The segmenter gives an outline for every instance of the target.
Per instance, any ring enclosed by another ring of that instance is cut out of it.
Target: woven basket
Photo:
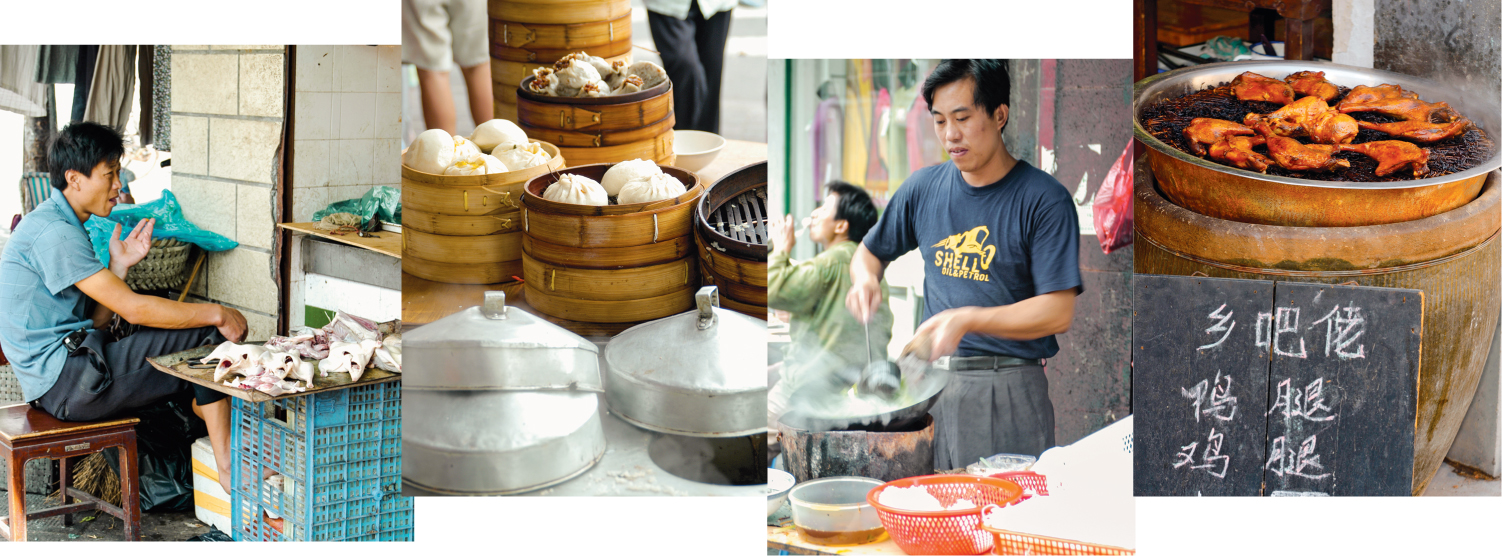
[[[0,364],[0,406],[7,405],[11,402],[19,402],[24,401],[24,396],[21,390],[18,379],[12,367],[6,364]]]
[[[159,239],[153,241],[152,248],[141,262],[131,268],[125,280],[127,285],[133,290],[138,291],[159,290],[177,288],[184,284],[187,278],[184,271],[192,245],[173,239]]]

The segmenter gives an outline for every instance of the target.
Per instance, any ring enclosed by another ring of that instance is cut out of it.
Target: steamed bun
[[[609,196],[618,196],[622,188],[627,182],[640,178],[662,173],[661,169],[652,161],[640,159],[634,159],[615,164],[605,172],[600,183]]]
[[[490,152],[494,150],[500,145],[508,143],[527,143],[528,139],[525,133],[516,123],[500,118],[494,118],[479,125],[471,136],[471,140],[481,151]]]
[[[472,141],[461,136],[453,136],[454,161],[475,161],[479,159],[483,153],[477,145]]]
[[[542,198],[555,202],[586,205],[603,206],[609,204],[609,200],[600,184],[589,178],[572,174],[563,174],[558,181],[547,187]]]
[[[620,204],[646,203],[675,197],[686,193],[686,186],[676,178],[664,173],[658,173],[653,175],[636,178],[623,185],[617,199]]]
[[[453,137],[441,129],[430,129],[420,134],[408,149],[403,158],[403,164],[415,170],[431,174],[441,174],[455,162]]]
[[[551,158],[542,148],[539,143],[525,142],[518,144],[502,143],[491,153],[511,171],[515,171],[546,164]]]
[[[507,166],[495,157],[487,154],[483,154],[476,159],[458,161],[443,171],[443,175],[481,175],[508,172]]]

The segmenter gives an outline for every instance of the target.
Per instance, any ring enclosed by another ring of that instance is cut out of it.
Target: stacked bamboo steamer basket
[[[672,87],[670,82],[636,93],[598,97],[573,98],[536,95],[525,90],[527,77],[518,92],[518,125],[531,137],[536,137],[556,143],[572,164],[612,163],[636,159],[650,160],[664,166],[673,164],[676,159],[673,149],[673,127],[675,123]]]
[[[768,215],[766,208],[767,162],[763,161],[740,168],[722,177],[700,198],[695,211],[695,239],[700,259],[701,275],[705,286],[717,286],[720,291],[721,305],[738,312],[765,320],[767,316],[767,263],[766,224]]]
[[[523,78],[531,75],[533,69],[550,65],[571,52],[584,51],[612,62],[628,59],[631,49],[631,0],[490,0],[488,4],[491,65],[495,96],[495,116],[519,123],[516,91]]]
[[[566,163],[555,145],[535,140],[551,158],[547,164],[515,171],[485,175],[455,176],[429,174],[402,165],[404,246],[403,270],[417,277],[438,282],[465,284],[490,284],[510,281],[522,275],[521,199],[523,186],[533,178],[563,168]]]
[[[542,192],[566,172],[599,181],[612,164],[595,164],[556,170],[527,182],[521,208],[523,262],[526,300],[531,307],[569,329],[573,323],[629,324],[662,318],[693,309],[700,278],[692,235],[694,208],[705,189],[695,174],[678,168],[662,166],[662,170],[688,187],[683,195],[654,202],[623,205],[592,206],[553,202],[542,198]]]

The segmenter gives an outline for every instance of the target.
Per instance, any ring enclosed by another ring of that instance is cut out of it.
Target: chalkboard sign
[[[1134,277],[1133,410],[1136,420],[1135,493],[1141,496],[1251,496],[1408,495],[1411,489],[1414,426],[1422,321],[1422,291],[1271,281],[1140,275]]]

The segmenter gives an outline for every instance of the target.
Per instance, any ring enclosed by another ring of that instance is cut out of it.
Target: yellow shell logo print
[[[982,245],[989,237],[989,228],[983,225],[962,233],[953,235],[932,246],[941,249],[935,252],[935,265],[940,267],[943,275],[980,281],[989,281],[988,268],[994,257],[996,250],[996,245]]]

